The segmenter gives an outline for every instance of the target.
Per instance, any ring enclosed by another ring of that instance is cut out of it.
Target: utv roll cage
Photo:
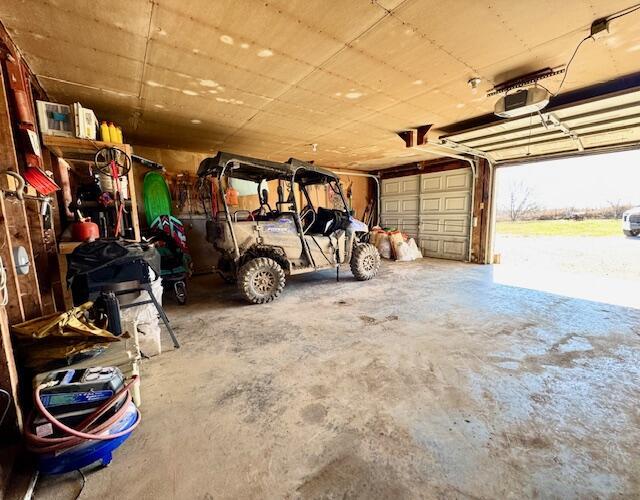
[[[291,158],[285,163],[247,157],[224,152],[219,152],[215,157],[203,159],[198,170],[198,176],[202,177],[210,175],[220,178],[229,170],[233,172],[232,177],[257,182],[264,179],[271,180],[291,180],[298,176],[294,181],[304,185],[321,184],[333,181],[338,181],[339,177],[330,171],[301,160]]]
[[[290,183],[289,198],[284,202],[279,199],[275,206],[286,204],[292,206],[296,228],[306,257],[316,270],[318,266],[313,259],[305,237],[305,233],[294,193],[294,185],[297,183],[307,202],[307,206],[314,207],[307,190],[307,186],[323,184],[328,184],[335,193],[339,195],[343,205],[345,213],[348,213],[348,206],[340,185],[338,176],[330,171],[301,160],[290,158],[287,162],[283,163],[243,156],[225,152],[220,152],[214,157],[205,159],[200,163],[197,174],[202,178],[209,176],[215,177],[218,182],[218,195],[223,204],[226,222],[233,242],[235,259],[239,260],[241,255],[221,180],[225,176],[255,182],[257,186],[257,193],[262,206],[264,194],[259,191],[262,181],[277,180]]]

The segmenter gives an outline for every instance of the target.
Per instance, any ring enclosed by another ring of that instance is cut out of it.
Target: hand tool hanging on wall
[[[178,212],[181,214],[186,206],[190,214],[192,213],[191,198],[191,189],[193,189],[193,182],[188,172],[183,172],[175,175],[173,185],[173,191],[172,196]]]
[[[166,171],[163,165],[159,163],[145,158],[134,154],[132,154],[132,159],[140,163],[145,167],[150,169]]]
[[[202,207],[203,212],[207,217],[214,218],[217,214],[217,204],[216,189],[211,179],[207,178],[200,178],[196,181],[197,189],[197,197]]]
[[[193,175],[187,174],[188,182],[188,199],[187,199],[189,210],[190,215],[197,213],[197,202],[194,208],[194,201],[198,202],[197,201],[198,197],[198,183],[199,179]]]

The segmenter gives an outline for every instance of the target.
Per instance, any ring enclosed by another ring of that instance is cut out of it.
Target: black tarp
[[[118,240],[99,239],[93,242],[88,242],[79,246],[67,257],[68,269],[66,278],[68,286],[71,290],[74,304],[80,304],[93,299],[94,294],[98,292],[106,285],[130,281],[137,281],[141,283],[148,283],[151,279],[149,269],[152,269],[156,276],[160,276],[160,256],[154,245]]]

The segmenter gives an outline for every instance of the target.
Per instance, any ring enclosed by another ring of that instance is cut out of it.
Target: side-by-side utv
[[[337,269],[340,265],[349,263],[353,274],[358,280],[369,280],[377,274],[380,264],[380,257],[376,248],[365,241],[368,230],[366,225],[350,216],[337,176],[329,171],[295,159],[282,163],[250,158],[228,153],[220,152],[215,157],[202,160],[197,173],[202,178],[210,176],[216,178],[218,203],[214,200],[213,209],[207,216],[207,240],[212,243],[217,257],[217,269],[227,281],[236,281],[239,289],[246,299],[253,303],[266,303],[276,298],[284,289],[286,276],[328,269]],[[234,209],[227,204],[224,185],[228,184],[230,178],[255,182],[259,205],[254,211]],[[314,185],[329,186],[340,205],[341,209],[314,208],[307,188]],[[271,205],[266,187],[268,181],[277,181],[277,201]],[[304,201],[302,207],[298,207],[296,193],[298,189]]]

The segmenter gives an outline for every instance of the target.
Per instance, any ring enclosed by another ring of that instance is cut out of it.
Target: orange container
[[[72,226],[72,237],[74,241],[93,241],[100,238],[99,228],[96,223],[92,222],[90,218],[87,218],[79,222],[75,222]]]

